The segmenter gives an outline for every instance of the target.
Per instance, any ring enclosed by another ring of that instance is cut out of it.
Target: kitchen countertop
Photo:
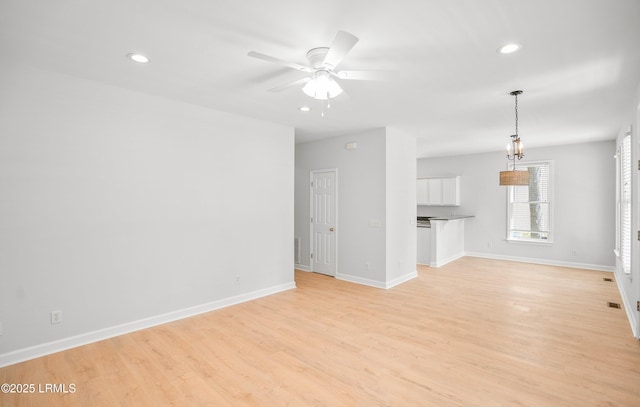
[[[435,221],[433,220],[440,221],[445,221],[463,219],[468,218],[472,218],[475,216],[471,215],[452,215],[450,216],[433,217],[429,220],[431,221]]]
[[[450,216],[428,217],[418,217],[417,226],[419,228],[431,228],[431,221],[447,221],[463,219],[475,217],[472,215],[452,215]]]

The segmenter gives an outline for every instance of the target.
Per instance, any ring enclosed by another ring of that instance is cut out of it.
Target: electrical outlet
[[[236,276],[235,279],[235,284],[238,285],[240,284],[241,280],[240,276]]]
[[[57,310],[51,312],[51,324],[57,324],[62,322],[62,311]]]

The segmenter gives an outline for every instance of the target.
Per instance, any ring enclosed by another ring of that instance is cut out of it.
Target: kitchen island
[[[454,215],[450,216],[429,217],[429,227],[423,221],[418,227],[418,255],[417,264],[427,264],[431,267],[436,268],[444,265],[459,258],[464,256],[464,237],[465,221],[474,216],[468,215]],[[427,243],[428,247],[422,247]],[[428,233],[428,238],[424,236]]]

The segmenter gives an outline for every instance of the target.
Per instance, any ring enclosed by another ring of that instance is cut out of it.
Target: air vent
[[[620,309],[621,307],[619,303],[608,302],[608,307],[613,308],[615,308]]]
[[[605,277],[602,279],[606,282],[612,282],[613,280],[613,279],[606,277]]]

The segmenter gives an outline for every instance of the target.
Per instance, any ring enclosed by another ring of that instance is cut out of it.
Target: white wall
[[[416,200],[416,140],[414,136],[402,132],[394,128],[387,128],[386,147],[386,245],[387,249],[386,268],[387,272],[386,281],[391,285],[416,276]]]
[[[337,273],[344,278],[382,284],[386,281],[385,228],[385,181],[386,177],[385,162],[385,152],[386,144],[385,129],[381,128],[355,134],[300,144],[295,147],[295,235],[301,239],[301,268],[310,268],[309,246],[310,242],[310,228],[309,175],[311,170],[338,168],[338,225],[337,229],[338,255]],[[381,228],[370,227],[369,223],[371,219],[380,220]],[[357,149],[345,150],[345,143],[357,142]]]
[[[198,311],[293,287],[293,192],[294,132],[291,128],[219,112],[67,76],[4,63],[0,68],[0,251],[0,318],[4,331],[0,339],[0,364],[94,339]],[[51,325],[49,319],[51,310],[63,311],[63,324]]]
[[[295,222],[295,235],[301,239],[302,253],[299,268],[309,270],[310,266],[309,249],[310,208],[309,199],[309,175],[312,170],[336,168],[338,172],[338,255],[337,278],[387,289],[416,276],[416,206],[415,189],[416,143],[414,137],[392,129],[379,128],[353,134],[296,145]],[[352,142],[357,143],[357,149],[345,150],[345,145]],[[372,226],[372,221],[379,221],[379,227]]]
[[[526,149],[524,160],[532,161],[549,159],[554,161],[554,245],[546,246],[506,242],[506,188],[499,185],[499,171],[506,169],[506,159],[501,152],[448,157],[418,159],[417,177],[461,175],[461,206],[445,208],[418,207],[418,215],[470,214],[476,217],[466,221],[465,240],[465,251],[470,254],[509,259],[518,259],[600,269],[612,270],[614,266],[615,174],[614,155],[615,145],[613,141],[606,141],[544,148]]]

